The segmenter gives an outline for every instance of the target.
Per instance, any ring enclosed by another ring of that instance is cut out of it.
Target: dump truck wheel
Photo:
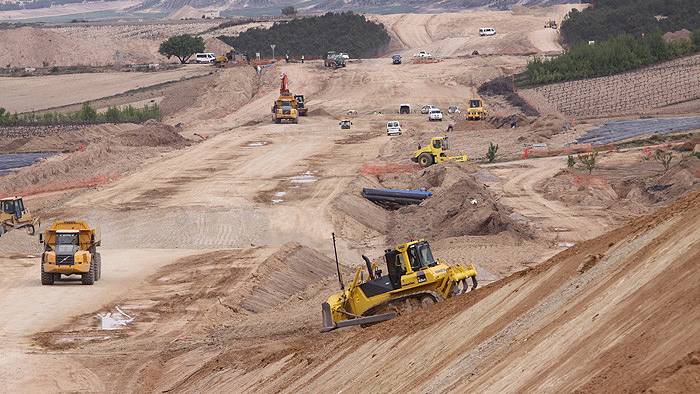
[[[0,225],[0,237],[5,233],[5,229],[4,226]]]
[[[91,262],[89,271],[88,272],[81,275],[81,281],[83,285],[93,285],[95,281],[96,268],[96,264],[93,262]]]
[[[96,271],[95,280],[98,281],[101,279],[101,256],[99,253],[95,253],[94,256],[95,256],[94,259],[96,267]]]
[[[428,153],[422,153],[418,158],[418,162],[421,167],[428,167],[433,164],[433,156]]]
[[[35,235],[35,229],[34,225],[30,225],[26,227],[27,234],[31,236]]]
[[[41,284],[44,285],[53,285],[54,283],[55,278],[54,274],[50,273],[47,273],[44,271],[43,262],[41,264]]]

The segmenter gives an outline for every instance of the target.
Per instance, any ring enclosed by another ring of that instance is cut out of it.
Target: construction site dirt
[[[693,151],[700,139],[695,122],[679,132],[662,123],[638,133],[612,128],[624,120],[634,131],[652,122],[633,111],[579,120],[548,102],[555,93],[517,92],[541,114],[531,117],[500,95],[479,97],[478,87],[489,80],[521,71],[531,55],[561,52],[557,30],[542,28],[547,19],[560,21],[571,5],[509,11],[466,11],[461,13],[369,15],[386,26],[392,38],[387,56],[348,62],[344,69],[325,69],[321,60],[272,64],[258,72],[251,66],[188,65],[168,71],[79,74],[85,89],[71,89],[70,78],[54,77],[50,97],[21,86],[43,86],[51,75],[1,79],[15,110],[74,111],[88,101],[101,111],[110,106],[160,104],[163,118],[156,122],[85,125],[1,127],[0,154],[50,153],[29,165],[0,176],[0,197],[23,196],[25,205],[42,218],[42,229],[57,219],[82,219],[100,229],[102,278],[91,287],[65,276],[51,287],[40,284],[43,243],[23,231],[13,230],[0,235],[0,387],[9,392],[696,392],[698,387],[700,348],[700,159]],[[355,326],[322,333],[321,306],[339,288],[338,273],[347,284],[365,256],[384,265],[385,250],[419,238],[429,241],[434,256],[451,264],[475,264],[479,288],[368,327]],[[144,27],[129,46],[114,38],[86,53],[99,60],[128,49],[128,59],[161,60],[154,45],[175,28],[152,26],[152,34]],[[282,73],[292,94],[304,94],[308,114],[294,123],[273,123],[270,109],[278,97]],[[418,204],[389,209],[362,197],[363,188],[424,189],[433,194]],[[450,160],[423,168],[411,160],[416,149],[443,135],[449,137],[449,154],[469,156],[467,162]],[[21,28],[33,37],[58,37],[55,45],[69,45],[95,26]],[[661,108],[657,114],[680,122],[697,115],[694,105]],[[589,172],[583,156],[594,150],[587,139],[604,127],[606,140]],[[400,53],[407,59],[419,51],[430,51],[440,62],[391,64],[391,54]],[[470,98],[481,98],[488,114],[480,121],[464,119]],[[206,38],[219,34],[214,23],[181,21],[183,31],[213,29]],[[428,104],[443,109],[443,122],[431,122],[420,110]],[[500,31],[492,41],[478,36],[479,18]],[[119,329],[104,329],[104,317],[128,314]],[[126,34],[125,28],[103,24],[98,34]],[[401,135],[387,136],[388,121],[401,121]],[[9,31],[4,45],[18,45],[20,33]],[[68,66],[70,58],[51,49],[50,54]],[[343,118],[353,121],[350,130],[338,127]],[[398,114],[402,104],[411,104],[411,114]],[[22,52],[26,59],[39,63],[39,55]],[[656,152],[671,153],[667,165]],[[338,268],[331,233],[337,238]],[[489,143],[499,146],[490,160]],[[79,45],[94,45],[92,37]]]

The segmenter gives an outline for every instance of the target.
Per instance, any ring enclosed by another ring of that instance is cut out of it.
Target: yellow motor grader
[[[342,280],[336,252],[336,261],[341,290],[331,296],[322,305],[323,333],[339,328],[357,325],[367,325],[391,319],[398,315],[429,305],[468,291],[468,278],[472,283],[472,290],[478,286],[476,268],[472,265],[450,265],[443,260],[434,258],[429,243],[423,239],[402,244],[393,249],[386,249],[384,256],[388,274],[383,275],[377,263],[364,256],[367,278],[363,267],[358,268],[352,281],[345,287]],[[333,237],[335,251],[335,236]]]

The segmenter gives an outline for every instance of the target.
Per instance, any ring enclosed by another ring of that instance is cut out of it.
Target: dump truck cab
[[[91,285],[101,277],[101,258],[96,249],[101,243],[98,231],[83,221],[56,221],[40,235],[39,242],[44,244],[44,251],[42,255],[41,279],[43,285],[51,285],[62,275],[80,275],[83,284]]]
[[[383,276],[378,264],[364,256],[368,278],[365,281],[364,268],[358,268],[352,281],[347,288],[329,297],[327,302],[322,304],[323,332],[346,326],[370,324],[389,319],[403,312],[401,308],[406,305],[422,307],[468,291],[467,279],[471,278],[474,289],[477,285],[475,266],[450,265],[442,259],[435,259],[428,242],[424,240],[417,240],[398,245],[393,249],[386,249],[384,257],[388,274]]]
[[[448,137],[444,136],[445,137],[433,137],[429,145],[424,147],[419,147],[413,154],[412,161],[417,162],[422,167],[427,167],[434,164],[449,161],[464,162],[468,160],[467,155],[451,156],[447,156],[445,151],[449,150],[449,142]]]
[[[469,104],[466,116],[466,120],[480,120],[485,117],[486,113],[485,109],[483,108],[483,104],[482,100],[478,99],[469,99]]]
[[[24,228],[29,235],[34,235],[36,230],[40,224],[39,218],[35,218],[25,206],[22,197],[12,197],[0,199],[0,236],[13,229],[19,229]]]

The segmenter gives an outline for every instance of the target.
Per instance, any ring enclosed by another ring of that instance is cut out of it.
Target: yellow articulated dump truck
[[[40,235],[40,243],[44,243],[44,251],[42,255],[41,270],[41,285],[53,285],[55,280],[60,279],[60,275],[80,275],[82,284],[91,285],[101,277],[101,258],[96,249],[100,244],[99,232],[83,221],[66,221],[60,220],[55,222]]]
[[[391,319],[395,316],[415,310],[469,291],[468,279],[472,282],[472,289],[477,288],[476,269],[473,265],[448,264],[445,260],[434,258],[429,243],[423,239],[402,244],[385,251],[384,259],[386,263],[387,273],[383,275],[378,264],[363,255],[366,265],[366,276],[363,267],[358,268],[352,281],[346,287],[340,276],[340,269],[338,265],[338,273],[341,290],[329,296],[326,302],[322,304],[322,312],[323,332],[329,331],[339,328],[357,325],[365,326]],[[335,249],[335,235],[333,239]]]

